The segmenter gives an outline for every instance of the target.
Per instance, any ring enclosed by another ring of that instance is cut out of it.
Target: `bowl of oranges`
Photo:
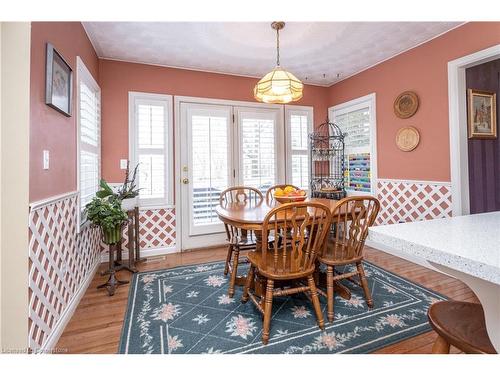
[[[303,201],[307,198],[305,190],[297,189],[291,186],[287,186],[284,188],[277,188],[274,192],[274,197],[279,203],[283,203],[298,202]]]

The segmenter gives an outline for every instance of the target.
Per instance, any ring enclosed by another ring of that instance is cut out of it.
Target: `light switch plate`
[[[48,170],[49,168],[50,154],[48,150],[43,150],[43,168],[44,170]]]
[[[126,159],[120,159],[120,169],[125,170],[127,169],[127,164],[128,160]]]

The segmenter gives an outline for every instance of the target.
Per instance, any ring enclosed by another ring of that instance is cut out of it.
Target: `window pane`
[[[141,104],[137,106],[137,110],[138,142],[139,148],[163,148],[165,140],[165,125],[166,121],[164,107],[163,105],[145,105]]]
[[[193,187],[193,221],[194,225],[200,225],[218,223],[219,221],[215,209],[218,203],[220,193],[229,186],[228,175],[228,119],[224,117],[198,116],[192,116],[192,159],[193,179],[192,183]]]
[[[345,148],[354,147],[370,146],[370,119],[369,108],[367,107],[351,112],[349,112],[343,115],[336,117],[336,121],[343,133],[348,134],[345,138]]]
[[[165,159],[164,155],[139,154],[139,186],[140,190],[139,195],[139,199],[164,198],[165,192]]]
[[[243,168],[242,173],[244,185],[255,187],[263,191],[267,190],[271,186],[275,184],[276,177],[275,164],[275,124],[274,120],[244,118],[241,123],[242,140],[241,144],[242,164]]]
[[[308,173],[309,168],[308,155],[301,155],[297,154],[292,156],[292,184],[306,191],[309,188]]]
[[[99,179],[99,155],[97,154],[85,151],[82,151],[80,155],[80,193],[81,205],[82,211],[85,207],[85,205],[91,201],[98,189]]]
[[[307,150],[308,146],[308,122],[307,116],[303,115],[290,115],[291,131],[291,146],[292,150]]]
[[[81,142],[97,147],[99,142],[99,116],[100,110],[98,93],[94,92],[84,83],[80,81],[80,101],[79,106],[80,136]]]

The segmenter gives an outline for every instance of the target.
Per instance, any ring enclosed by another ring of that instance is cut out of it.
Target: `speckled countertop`
[[[370,227],[368,239],[373,243],[375,248],[377,244],[386,248],[390,248],[416,256],[424,259],[477,277],[500,285],[500,211],[488,213],[408,223]]]

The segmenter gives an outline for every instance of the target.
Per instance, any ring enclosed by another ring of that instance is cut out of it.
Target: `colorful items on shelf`
[[[346,155],[345,172],[345,185],[346,189],[361,192],[371,192],[371,181],[370,158],[370,153],[360,153],[358,154],[350,154]]]

